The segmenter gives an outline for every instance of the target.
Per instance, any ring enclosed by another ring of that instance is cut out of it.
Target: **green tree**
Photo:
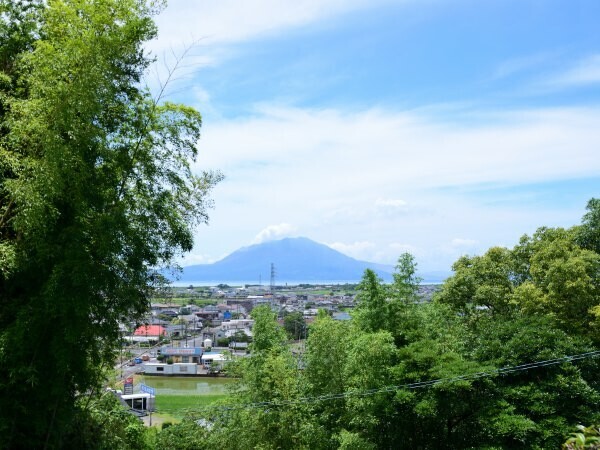
[[[414,256],[409,253],[403,253],[398,259],[393,276],[393,282],[391,286],[391,293],[392,297],[397,299],[406,303],[413,303],[417,301],[418,293],[418,289],[422,279],[417,276],[417,264]]]
[[[284,323],[284,328],[289,338],[295,340],[306,338],[308,329],[307,325],[302,312],[297,311],[290,313],[286,314],[283,319]]]
[[[159,449],[186,450],[200,450],[209,448],[208,439],[209,430],[205,427],[186,417],[182,422],[163,428],[156,436],[154,444],[154,448]]]
[[[192,226],[207,221],[208,192],[222,178],[219,173],[192,174],[190,162],[196,157],[201,121],[199,113],[191,108],[154,100],[140,82],[151,61],[143,52],[143,43],[157,34],[152,18],[156,8],[142,0],[16,2],[0,1],[0,70],[0,298],[0,429],[5,447],[59,447],[67,434],[77,431],[75,419],[82,405],[75,400],[100,386],[103,376],[102,366],[112,366],[120,319],[139,317],[148,307],[148,287],[160,281],[159,267],[170,264],[175,256],[192,248]]]
[[[371,332],[381,330],[386,328],[386,321],[388,293],[388,288],[372,269],[366,269],[364,273],[361,281],[357,288],[356,302],[356,306],[352,313],[353,323],[360,329],[364,331]]]
[[[325,395],[338,395],[346,391],[346,377],[343,369],[346,365],[349,347],[352,341],[351,326],[345,321],[336,321],[323,311],[320,311],[316,319],[310,326],[310,332],[306,344],[306,351],[303,359],[305,363],[303,374],[306,378],[309,397],[319,397]],[[346,400],[342,398],[336,398],[321,402],[316,402],[313,406],[313,414],[326,431],[331,440],[347,426],[348,415],[346,411]],[[330,445],[335,446],[334,441]]]
[[[505,248],[495,247],[487,251],[484,255],[471,257],[463,256],[451,266],[455,274],[445,282],[442,289],[436,296],[436,301],[450,305],[464,314],[473,314],[483,310],[488,314],[504,314],[511,308],[509,297],[514,288],[515,272],[515,265],[511,251]]]
[[[568,229],[541,227],[531,237],[523,236],[512,253],[518,264],[527,269],[522,282],[514,291],[509,301],[526,313],[552,316],[564,329],[589,335],[591,329],[590,324],[594,322],[593,308],[600,303],[600,255],[594,251],[580,247],[577,242],[579,228]]]
[[[392,334],[397,345],[401,345],[405,340],[405,335],[410,325],[411,311],[417,303],[420,278],[416,275],[417,265],[413,256],[408,253],[404,253],[399,258],[393,277],[393,282],[389,285],[384,284],[372,269],[366,270],[360,283],[357,288],[357,303],[353,314],[353,323],[361,330],[367,332],[386,330]]]
[[[572,427],[578,423],[590,423],[598,420],[598,406],[600,399],[597,377],[599,363],[597,359],[592,358],[574,362],[549,365],[541,364],[528,370],[519,371],[499,377],[495,381],[496,412],[480,425],[490,434],[491,442],[504,447],[517,448],[559,448]],[[486,318],[477,323],[471,346],[472,350],[471,357],[484,364],[499,367],[515,366],[540,361],[546,361],[566,356],[589,352],[595,350],[587,338],[571,335],[557,326],[556,322],[547,316],[517,316],[503,320],[496,318]]]
[[[347,397],[346,401],[348,414],[347,423],[348,431],[357,433],[365,440],[374,444],[379,448],[390,448],[390,427],[396,418],[394,406],[392,404],[393,393],[384,391],[364,396],[359,394],[365,391],[376,390],[393,384],[392,368],[397,361],[397,352],[392,335],[387,331],[381,330],[376,332],[362,333],[354,337],[349,345],[347,359],[344,372]]]
[[[397,346],[401,346],[407,342],[407,335],[414,324],[413,319],[418,300],[418,291],[421,278],[416,275],[417,271],[417,264],[414,256],[409,253],[403,253],[399,258],[393,274],[393,281],[389,287],[389,299],[385,306],[386,312],[385,316],[386,322],[386,328],[394,337]]]
[[[519,244],[511,250],[497,247],[489,250],[482,256],[462,257],[453,266],[455,274],[447,280],[435,298],[437,302],[447,304],[464,314],[479,316],[496,315],[509,315],[517,311],[533,315],[542,314],[552,317],[564,328],[578,333],[591,334],[600,302],[600,255],[594,251],[580,247],[577,242],[579,228],[569,229],[540,227],[531,237],[526,235],[521,238]]]
[[[322,428],[317,424],[310,412],[310,406],[301,401],[306,392],[306,382],[300,371],[299,361],[287,347],[285,330],[276,322],[276,316],[268,306],[261,306],[252,310],[252,316],[255,321],[253,328],[253,339],[250,356],[237,361],[232,368],[231,372],[237,379],[229,398],[219,409],[203,414],[215,424],[210,434],[210,442],[214,448],[244,449],[251,448],[273,449],[282,448],[319,448],[324,434]]]
[[[581,226],[577,230],[577,241],[581,247],[595,252],[600,254],[600,199],[592,198],[589,201],[586,207],[587,211],[583,217]]]
[[[253,331],[253,341],[251,345],[251,350],[253,354],[258,354],[271,352],[280,353],[286,348],[285,344],[287,340],[285,332],[281,326],[277,323],[275,314],[268,305],[255,307],[252,311],[251,316],[254,320]]]
[[[114,394],[105,390],[101,395],[80,400],[83,404],[76,419],[76,428],[69,432],[65,433],[62,444],[63,448],[70,448],[132,450],[149,450],[154,448],[152,432],[136,417],[127,411],[119,402]]]

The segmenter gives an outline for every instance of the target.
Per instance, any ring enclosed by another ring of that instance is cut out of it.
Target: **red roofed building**
[[[135,330],[134,336],[141,336],[151,338],[158,338],[162,336],[166,336],[167,334],[165,327],[158,325],[142,325]]]

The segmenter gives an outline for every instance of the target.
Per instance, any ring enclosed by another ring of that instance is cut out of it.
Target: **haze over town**
[[[570,226],[580,222],[588,198],[598,194],[600,171],[597,144],[600,140],[600,94],[599,3],[592,1],[511,1],[497,2],[449,1],[327,0],[219,2],[173,0],[158,18],[159,38],[148,48],[166,65],[147,76],[154,90],[186,46],[194,42],[167,89],[167,98],[197,106],[204,118],[198,169],[221,169],[227,177],[216,189],[210,226],[198,229],[195,250],[183,259],[183,265],[213,262],[243,246],[285,236],[305,236],[359,259],[390,264],[405,250],[415,254],[421,270],[447,270],[460,254],[480,253],[494,245],[513,246],[523,232],[531,233],[539,226]]]

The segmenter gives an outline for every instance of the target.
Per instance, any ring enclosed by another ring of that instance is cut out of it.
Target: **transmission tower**
[[[272,294],[274,294],[275,288],[275,278],[276,274],[275,267],[274,263],[271,263],[270,282],[270,290]]]

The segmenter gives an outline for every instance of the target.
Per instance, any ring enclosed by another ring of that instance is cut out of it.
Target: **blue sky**
[[[245,245],[287,236],[306,236],[360,259],[392,264],[403,251],[414,253],[422,271],[445,270],[462,254],[480,254],[493,245],[513,246],[521,235],[542,226],[570,226],[579,222],[588,199],[600,196],[600,2],[544,0],[495,1],[389,0],[173,0],[157,19],[160,37],[147,47],[159,60],[147,81],[155,91],[186,47],[190,47],[167,87],[168,98],[198,107],[205,119],[196,170],[219,168],[227,177],[215,191],[210,226],[198,228],[195,250],[183,259],[183,264],[212,262]]]

